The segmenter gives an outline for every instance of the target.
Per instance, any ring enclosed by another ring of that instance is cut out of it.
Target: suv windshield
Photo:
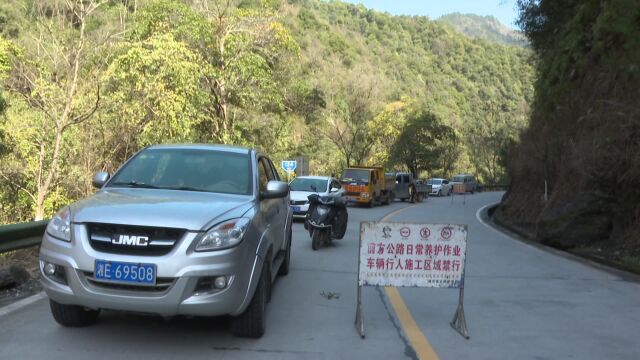
[[[441,179],[429,179],[427,182],[428,185],[441,185],[442,181]]]
[[[299,178],[295,178],[290,184],[290,190],[293,191],[323,192],[327,192],[327,180],[321,179]]]
[[[369,171],[361,169],[345,169],[343,176],[343,182],[353,182],[364,183],[366,186],[369,182]]]
[[[148,149],[142,151],[126,164],[121,170],[117,172],[107,185],[109,187],[130,187],[196,191],[248,195],[252,192],[250,177],[250,166],[249,155],[218,151],[197,149]]]

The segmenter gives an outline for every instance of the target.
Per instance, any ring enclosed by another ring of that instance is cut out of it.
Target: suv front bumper
[[[205,316],[230,315],[240,315],[249,304],[262,269],[262,259],[256,255],[256,248],[246,238],[235,248],[208,252],[194,252],[191,248],[199,233],[187,232],[168,254],[161,256],[137,256],[96,252],[89,243],[84,225],[73,225],[72,242],[65,242],[52,237],[45,232],[40,252],[41,282],[47,295],[53,300],[63,304],[78,305],[94,309],[108,309],[137,312],[152,313],[164,316],[183,315]],[[131,285],[122,286],[117,284],[97,281],[93,278],[95,259],[136,263],[151,263],[157,266],[157,286]],[[218,276],[225,276],[229,279],[226,287],[220,290],[208,291],[196,291],[200,280]],[[56,279],[44,273],[43,263],[52,263],[64,269],[64,280]]]

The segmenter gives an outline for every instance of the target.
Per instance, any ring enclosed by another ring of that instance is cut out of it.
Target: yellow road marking
[[[439,360],[438,356],[422,331],[412,316],[396,287],[385,287],[385,291],[398,318],[402,328],[410,342],[419,359],[424,360]],[[384,221],[406,210],[413,208],[418,205],[408,206],[390,213],[383,217],[380,221]]]
[[[385,287],[385,291],[400,322],[403,330],[409,340],[419,359],[426,360],[439,359],[439,358],[412,316],[398,291],[396,287]]]

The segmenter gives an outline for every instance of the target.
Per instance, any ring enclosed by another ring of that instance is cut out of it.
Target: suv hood
[[[141,189],[128,189],[113,188],[101,190],[93,196],[71,205],[72,223],[104,223],[159,227],[178,228],[194,231],[205,230],[214,223],[241,216],[252,207],[252,197],[240,195],[171,190]]]

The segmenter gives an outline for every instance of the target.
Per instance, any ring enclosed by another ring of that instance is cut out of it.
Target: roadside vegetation
[[[277,161],[304,154],[310,158],[313,174],[339,173],[345,165],[376,164],[419,172],[421,176],[449,177],[456,172],[474,172],[483,183],[506,182],[505,155],[527,125],[533,93],[535,57],[529,48],[506,46],[481,39],[472,39],[443,24],[423,17],[395,16],[336,1],[300,0],[188,0],[20,0],[0,2],[0,224],[50,217],[61,206],[92,193],[91,178],[96,171],[113,171],[137,150],[149,144],[179,142],[227,143],[259,147]]]
[[[640,6],[633,0],[584,1],[536,0],[521,0],[520,23],[539,59],[537,66],[536,96],[533,103],[530,124],[507,158],[507,168],[512,180],[510,190],[496,214],[504,220],[530,230],[537,241],[564,249],[572,249],[637,269],[640,257],[640,136]]]

